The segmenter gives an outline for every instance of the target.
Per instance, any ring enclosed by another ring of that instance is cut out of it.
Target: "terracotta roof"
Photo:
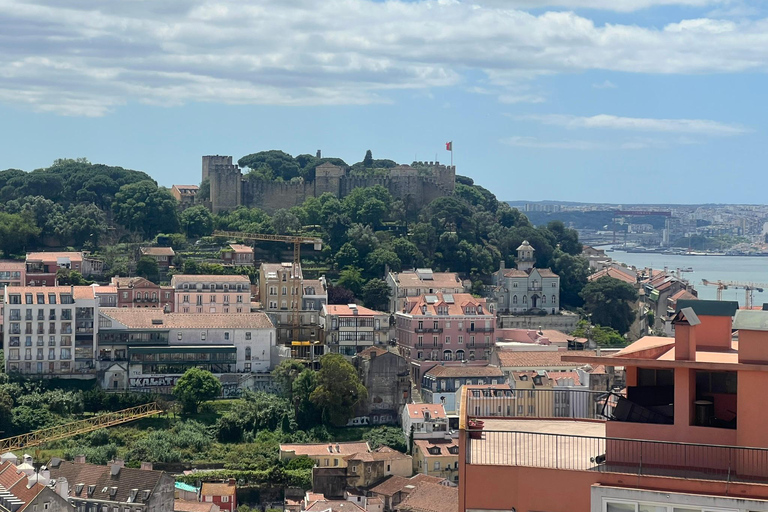
[[[370,359],[371,354],[375,353],[377,357],[383,355],[388,352],[387,350],[379,347],[371,346],[362,351],[357,354],[357,356],[366,359]]]
[[[95,295],[108,294],[116,294],[117,292],[117,286],[106,285],[104,286],[93,286],[94,292]]]
[[[0,486],[10,493],[17,499],[25,503],[16,512],[22,512],[36,496],[45,489],[45,486],[39,483],[35,483],[28,487],[29,481],[25,473],[19,471],[17,467],[9,461],[0,464]]]
[[[280,272],[289,271],[291,277],[293,277],[292,271],[293,263],[289,262],[285,262],[283,263],[261,263],[260,269],[265,275],[270,272],[275,273]],[[299,265],[297,275],[300,280],[303,276],[301,265]]]
[[[196,329],[269,329],[274,327],[268,316],[261,312],[209,314],[177,313],[166,313],[160,308],[99,308],[100,313],[130,328],[141,329]]]
[[[233,483],[225,483],[203,482],[201,490],[201,496],[228,496],[236,494],[236,485]]]
[[[360,452],[365,452],[370,451],[369,443],[362,441],[357,441],[353,442],[325,443],[289,444],[281,444],[280,447],[281,452],[293,452],[297,456],[305,455],[308,456],[317,456],[337,454],[346,456]]]
[[[311,295],[322,295],[327,293],[323,284],[319,279],[315,280],[307,279],[302,280],[302,286],[304,290],[305,295],[309,294],[307,288],[314,288],[314,293]]]
[[[369,489],[371,493],[387,496],[392,496],[403,489],[409,483],[409,479],[401,476],[393,475],[381,481],[373,487]]]
[[[574,371],[568,371],[564,372],[551,372],[547,375],[559,385],[564,385],[559,381],[566,379],[573,379],[573,385],[580,386],[581,384],[579,373]]]
[[[448,366],[436,365],[424,374],[436,377],[446,378],[465,377],[502,377],[503,373],[499,367],[487,365],[485,366]]]
[[[448,450],[450,447],[458,447],[458,439],[451,438],[451,439],[440,440],[432,439],[417,439],[413,441],[415,445],[419,447],[424,457],[443,457],[458,456],[458,453],[452,455]],[[429,453],[429,449],[439,448],[441,453],[435,454]]]
[[[365,512],[365,510],[351,501],[343,500],[327,500],[322,500],[316,501],[304,509],[308,512]]]
[[[26,267],[25,261],[0,260],[0,270],[5,271],[24,271]]]
[[[48,295],[54,293],[58,295],[57,300],[60,305],[60,294],[69,295],[74,294],[73,298],[77,300],[82,299],[94,299],[94,294],[93,287],[89,286],[48,286],[44,287],[38,286],[9,286],[7,289],[9,294],[20,294],[24,295],[29,293],[34,295],[35,303],[37,305],[37,299],[36,295],[41,293],[44,294],[45,304],[48,304]]]
[[[111,278],[111,284],[116,286],[120,288],[129,287],[140,287],[155,288],[159,289],[160,286],[142,277],[121,277],[117,276]]]
[[[192,190],[197,191],[200,187],[196,185],[173,185],[172,188],[176,188],[178,190]]]
[[[439,419],[443,419],[447,418],[443,404],[407,404],[406,406],[410,418],[415,419],[423,419],[425,411],[429,413],[430,417]]]
[[[630,274],[619,269],[612,267],[607,267],[588,276],[588,281],[594,281],[603,277],[610,277],[625,282],[629,284],[635,284],[636,278]]]
[[[435,483],[427,482],[423,482],[412,491],[408,495],[397,507],[397,511],[408,512],[457,512],[459,507],[458,504],[458,487],[446,486]]]
[[[447,272],[431,272],[432,279],[421,279],[415,270],[398,273],[392,273],[392,275],[397,281],[401,288],[416,287],[426,287],[434,289],[446,288],[450,288],[454,289],[459,288],[463,289],[463,285],[457,273]]]
[[[525,271],[516,269],[505,269],[503,273],[504,278],[505,277],[513,278],[520,277],[527,277],[528,275],[529,274]]]
[[[563,355],[578,355],[591,356],[595,355],[595,351],[578,351],[578,353],[571,351],[525,351],[497,350],[496,354],[502,367],[540,368],[555,367],[568,367],[577,368],[584,364],[568,361],[562,361]]]
[[[545,268],[543,269],[533,269],[538,271],[539,275],[544,278],[555,278],[559,277],[559,275],[555,273],[550,269],[549,268]]]
[[[140,250],[141,254],[155,256],[175,256],[175,251],[170,247],[141,247]]]
[[[482,298],[477,298],[468,293],[459,293],[453,294],[435,293],[433,294],[425,294],[418,297],[414,298],[407,303],[405,312],[414,316],[434,316],[438,317],[444,315],[438,315],[438,307],[443,307],[447,308],[447,315],[458,316],[465,315],[465,306],[483,306],[482,313],[478,312],[470,314],[472,316],[486,316],[490,318],[494,316],[486,306],[486,299]],[[427,301],[426,297],[435,297],[435,301]],[[453,300],[446,301],[446,295],[451,295]],[[426,315],[422,310],[422,306],[426,306]]]
[[[410,459],[411,457],[387,446],[382,446],[370,452],[366,451],[360,452],[344,457],[345,460],[359,460],[367,462],[386,460],[395,460]]]
[[[699,300],[697,296],[694,295],[688,291],[684,289],[682,289],[670,297],[670,300],[674,301],[681,300]]]
[[[174,512],[212,512],[214,506],[219,507],[211,502],[199,502],[186,500],[176,499],[174,502]]]
[[[323,312],[327,315],[350,316],[365,316],[388,315],[388,313],[372,310],[362,306],[356,306],[357,315],[354,315],[353,310],[349,305],[323,305]]]
[[[83,253],[79,252],[32,252],[26,254],[26,261],[54,261],[60,258],[68,258],[72,261],[83,261]]]
[[[250,281],[248,277],[244,275],[195,275],[177,274],[172,277],[171,283],[174,287],[176,282],[198,282],[202,283],[221,282],[242,282],[240,284],[246,284],[250,287]]]
[[[419,473],[421,474],[415,475],[409,479],[410,484],[415,484],[425,482],[435,483],[439,484],[444,482],[447,480],[444,478],[437,477]]]
[[[108,501],[128,502],[132,489],[139,489],[139,493],[145,490],[153,492],[164,476],[170,481],[170,477],[160,471],[122,467],[116,475],[111,475],[111,467],[107,465],[103,466],[91,464],[70,462],[53,459],[49,466],[52,481],[64,476],[70,484],[69,489],[71,497],[76,497],[76,485],[82,482],[85,486],[79,495],[85,498]],[[112,496],[110,492],[110,487],[117,487],[116,493]],[[92,494],[88,495],[88,486],[95,486]]]

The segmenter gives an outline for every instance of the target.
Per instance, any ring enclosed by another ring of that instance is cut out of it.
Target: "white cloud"
[[[714,136],[728,136],[739,135],[751,131],[743,126],[732,124],[728,124],[710,120],[694,119],[667,119],[623,117],[604,114],[586,117],[579,116],[552,114],[544,115],[536,115],[516,116],[517,119],[535,121],[542,124],[558,126],[570,129],[602,129],[650,132],[665,132]]]
[[[68,115],[104,115],[120,105],[137,102],[164,105],[204,102],[238,104],[301,105],[365,104],[391,101],[391,91],[458,86],[468,89],[478,86],[506,102],[542,102],[544,94],[520,86],[539,76],[591,70],[673,74],[761,72],[768,70],[768,19],[735,21],[708,19],[682,20],[660,29],[618,24],[596,25],[592,20],[571,12],[546,12],[537,16],[519,9],[543,6],[538,0],[501,0],[477,3],[455,0],[386,1],[348,0],[186,0],[104,2],[100,0],[0,0],[0,101]],[[568,8],[622,6],[621,11],[666,4],[715,7],[725,2],[700,0],[559,0],[550,5]]]
[[[626,12],[630,12],[652,7],[665,6],[671,6],[704,7],[719,4],[727,4],[729,0],[476,0],[477,4],[491,6],[526,9],[537,8],[549,8],[553,7],[571,9],[593,9]]]
[[[538,149],[553,149],[576,150],[588,150],[607,149],[607,146],[601,143],[587,140],[571,140],[549,141],[541,140],[535,137],[525,136],[512,136],[502,140],[502,143],[511,146]]]
[[[606,80],[600,83],[593,83],[592,86],[593,88],[602,89],[612,89],[617,88],[617,85],[612,82],[608,80]]]

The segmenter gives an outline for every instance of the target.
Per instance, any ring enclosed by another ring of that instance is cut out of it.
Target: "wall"
[[[251,363],[251,372],[264,372],[270,370],[271,346],[275,344],[275,329],[248,329],[201,329],[184,329],[171,329],[169,333],[169,345],[173,346],[184,345],[234,345],[237,350],[237,371],[241,372],[245,371],[245,363]],[[245,347],[251,347],[251,359],[246,361],[245,352]],[[246,333],[251,333],[251,340],[245,340]],[[202,340],[202,331],[206,333],[205,340]],[[225,334],[229,335],[229,339],[225,339]]]
[[[579,319],[578,315],[572,314],[560,314],[556,315],[548,315],[544,316],[532,315],[499,315],[500,328],[539,329],[537,328],[559,330],[567,333],[574,330]]]
[[[405,360],[400,356],[390,352],[377,356],[374,351],[367,358],[355,357],[355,363],[368,392],[368,398],[358,410],[356,416],[373,415],[387,415],[392,418],[388,423],[396,424],[398,420],[398,415],[410,398],[409,368]],[[382,423],[380,419],[375,423]]]

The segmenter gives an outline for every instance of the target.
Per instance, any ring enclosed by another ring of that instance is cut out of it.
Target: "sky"
[[[453,140],[456,173],[469,176],[504,200],[545,200],[624,203],[763,203],[768,185],[768,106],[768,2],[739,0],[203,0],[0,0],[0,168],[34,169],[49,166],[56,158],[78,158],[145,171],[162,185],[199,183],[202,154],[243,155],[270,149],[339,157],[351,164],[361,160],[369,148],[375,157],[410,163],[414,160],[452,161],[444,143]]]

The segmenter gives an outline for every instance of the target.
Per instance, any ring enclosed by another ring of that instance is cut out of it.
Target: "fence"
[[[520,466],[567,470],[589,471],[723,481],[768,483],[768,449],[625,439],[513,431],[485,431],[481,433],[469,431],[477,438],[468,440],[466,447],[466,462],[470,464]]]
[[[564,389],[470,389],[466,397],[466,413],[467,417],[490,418],[548,418],[605,420],[612,413],[617,397],[606,392],[598,392],[586,390]]]

